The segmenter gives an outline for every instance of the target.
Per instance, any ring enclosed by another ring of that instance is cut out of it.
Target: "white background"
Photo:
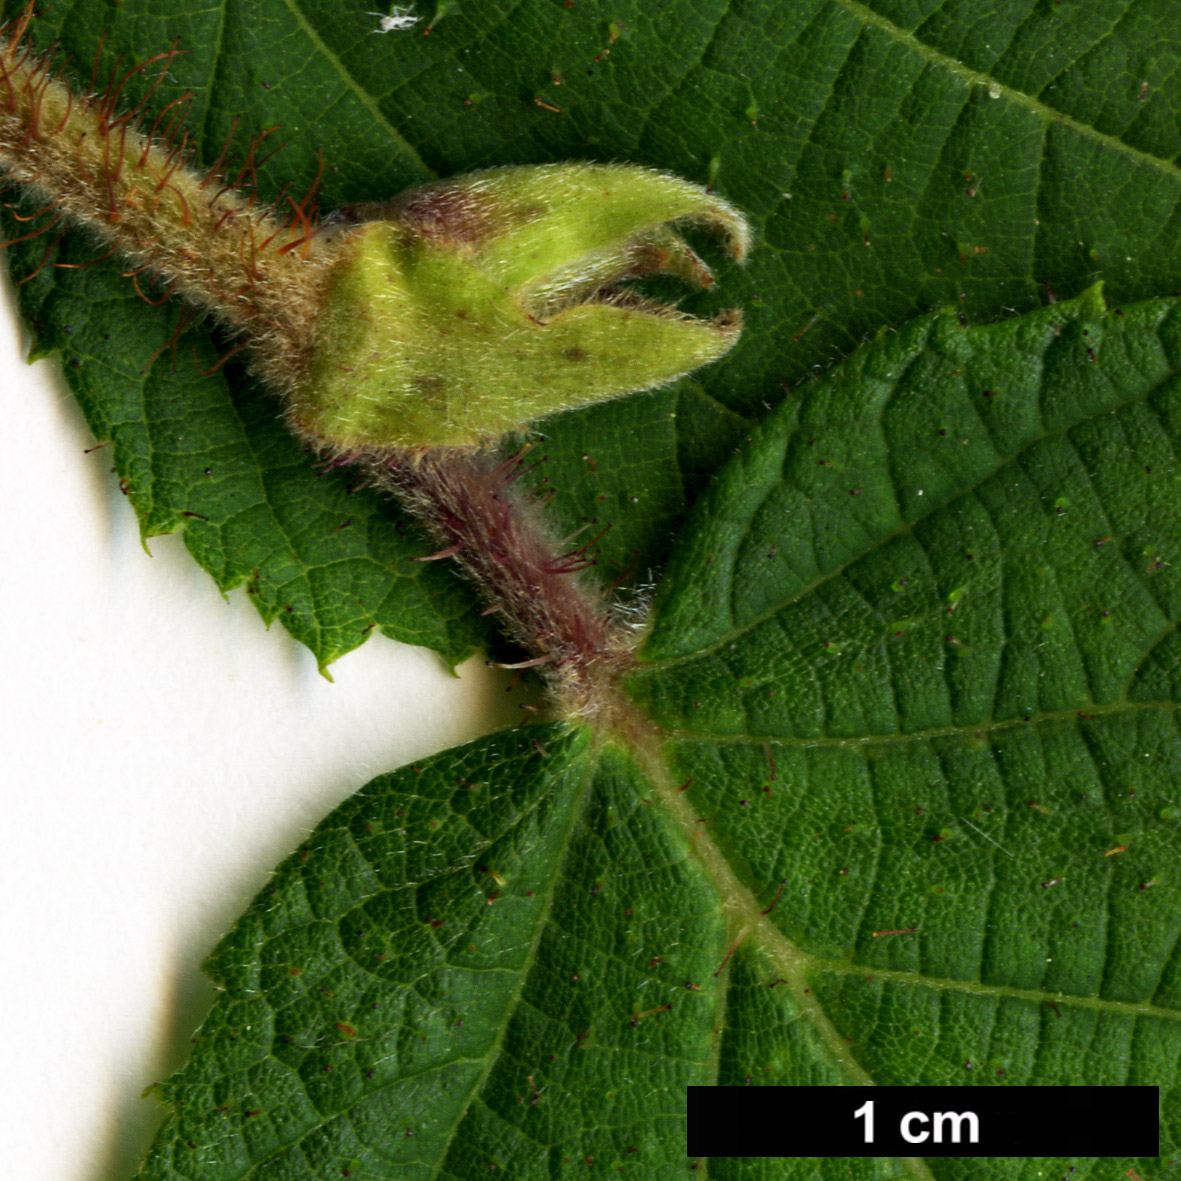
[[[278,863],[332,807],[376,774],[517,720],[519,698],[505,693],[507,677],[471,660],[455,679],[434,654],[377,636],[332,667],[335,684],[320,676],[311,655],[276,625],[268,632],[241,590],[224,599],[175,536],[155,538],[145,554],[131,507],[118,491],[108,451],[83,452],[94,443],[53,362],[25,365],[26,344],[6,289],[0,312],[0,415],[5,443],[0,469],[0,1171],[5,1181],[129,1181],[160,1116],[142,1089],[177,1067],[214,994],[198,965]]]

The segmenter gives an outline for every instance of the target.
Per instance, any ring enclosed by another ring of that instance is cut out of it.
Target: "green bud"
[[[556,412],[666,384],[729,351],[740,333],[741,315],[732,310],[711,321],[693,318],[616,285],[628,279],[665,273],[707,287],[713,275],[673,228],[687,224],[718,232],[734,257],[744,258],[750,238],[747,223],[733,206],[674,176],[627,165],[562,164],[489,170],[409,192],[386,205],[360,206],[343,213],[358,224],[345,230],[316,325],[305,373],[290,395],[292,421],[301,432],[340,451],[374,448],[470,447],[486,444],[531,421]]]

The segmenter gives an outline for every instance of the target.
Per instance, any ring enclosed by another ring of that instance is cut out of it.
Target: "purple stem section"
[[[589,563],[581,550],[562,552],[549,536],[535,507],[522,501],[511,487],[521,469],[521,454],[497,466],[483,454],[451,451],[430,451],[414,455],[383,459],[373,467],[378,483],[392,491],[428,528],[442,556],[454,558],[504,623],[510,636],[531,654],[519,667],[541,668],[563,713],[590,721],[610,707],[618,677],[631,663],[632,637],[613,622],[606,598],[577,576]]]

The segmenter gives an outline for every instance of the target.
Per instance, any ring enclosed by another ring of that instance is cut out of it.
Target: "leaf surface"
[[[174,1111],[142,1176],[363,1178],[544,1177],[604,1175],[634,1158],[659,1175],[681,1170],[684,1086],[707,1069],[716,996],[702,986],[719,952],[724,927],[686,841],[649,802],[629,758],[617,751],[590,752],[585,735],[543,728],[487,739],[370,783],[315,831],[213,955],[207,969],[225,993],[200,1033],[191,1064],[158,1090]]]
[[[211,969],[226,989],[187,1068],[160,1090],[173,1109],[145,1177],[488,1177],[680,1176],[681,1090],[687,1082],[1159,1083],[1164,1128],[1160,1161],[708,1162],[713,1177],[1008,1179],[1170,1177],[1178,1149],[1178,658],[1177,315],[1173,303],[1129,304],[1179,287],[1181,53],[1171,0],[1110,0],[1094,4],[715,0],[440,5],[431,29],[379,36],[367,5],[323,0],[229,0],[192,12],[155,0],[71,7],[38,18],[40,44],[60,35],[76,81],[183,43],[156,107],[192,92],[189,120],[202,164],[279,122],[288,148],[257,168],[260,200],[309,186],[325,151],[324,207],[383,198],[421,180],[496,164],[628,159],[709,183],[752,215],[759,240],[746,270],[720,265],[717,291],[683,299],[688,312],[743,306],[745,338],[728,360],[669,390],[547,420],[536,472],[559,533],[613,524],[600,543],[604,581],[651,584],[678,537],[630,694],[660,728],[661,749],[629,750],[558,730],[495,738],[377,782],[328,820],[215,953]],[[189,547],[224,587],[243,584],[326,664],[378,627],[458,659],[487,638],[463,589],[393,508],[340,472],[319,476],[277,426],[275,407],[232,360],[209,375],[228,342],[198,326],[170,353],[178,309],[143,303],[115,263],[40,271],[44,239],[10,248],[37,352],[57,351],[149,534],[184,526]],[[818,385],[808,381],[882,327],[895,328]],[[1102,279],[1120,316],[1093,297],[1034,311]],[[70,234],[57,261],[89,264],[95,248]],[[697,492],[738,446],[685,526]]]
[[[1097,292],[985,328],[965,328],[952,312],[922,318],[864,348],[761,426],[700,499],[676,546],[628,692],[656,727],[654,738],[600,740],[552,726],[492,738],[375,782],[324,822],[212,957],[212,975],[227,991],[202,1031],[191,1063],[161,1090],[175,1111],[142,1177],[463,1177],[681,1176],[685,1085],[1155,1085],[1161,1088],[1161,1157],[1148,1160],[711,1160],[709,1177],[785,1181],[832,1177],[1023,1181],[1066,1174],[1088,1181],[1173,1177],[1181,1144],[1181,844],[1178,621],[1181,617],[1181,305],[1173,298],[1108,310]]]

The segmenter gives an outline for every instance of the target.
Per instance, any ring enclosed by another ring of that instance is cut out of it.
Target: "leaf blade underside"
[[[162,1092],[177,1109],[143,1177],[269,1177],[270,1163],[201,1163],[214,1148],[255,1134],[250,1111],[288,1110],[299,1091],[310,1127],[281,1145],[287,1176],[415,1177],[681,1176],[684,1110],[670,1099],[684,1085],[1159,1085],[1162,1157],[1149,1160],[710,1160],[708,1175],[726,1178],[1031,1178],[1045,1168],[1096,1181],[1167,1177],[1181,1141],[1181,819],[1175,623],[1181,615],[1181,463],[1181,304],[1169,298],[1112,311],[1097,293],[986,328],[964,328],[953,313],[925,318],[868,346],[761,426],[700,500],[675,550],[628,692],[659,727],[657,743],[627,749],[553,726],[483,741],[376,782],[329,819],[214,955],[214,975],[226,988],[190,1064]],[[373,1140],[324,1140],[353,1107],[324,1108],[335,1087],[315,1072],[353,1071],[369,1051],[332,1025],[356,1028],[374,1004],[372,1054],[395,1058],[418,1035],[444,1047],[437,1073],[453,1091],[446,1134],[420,1129],[413,1054],[357,1110],[380,1106],[387,1131]],[[408,981],[345,989],[333,981],[385,947],[432,945],[429,971],[418,973],[425,1017],[393,1012]],[[240,1086],[225,1113],[216,1093],[238,1051],[218,1043],[238,1006],[260,1007],[253,1068],[281,1076],[255,1103]],[[466,956],[502,944],[509,980],[472,1027],[449,1028],[477,992]],[[284,960],[277,952],[325,917],[305,914],[309,883],[352,901],[327,903],[331,952]],[[292,1062],[277,1015],[310,1007],[319,1023]],[[514,906],[531,915],[528,936],[491,933]],[[444,892],[405,859],[417,855],[464,889]],[[461,820],[477,808],[500,809],[499,826]],[[334,834],[347,831],[367,852],[339,851]],[[272,914],[290,928],[260,937]],[[475,1065],[455,1050],[468,1037]]]

